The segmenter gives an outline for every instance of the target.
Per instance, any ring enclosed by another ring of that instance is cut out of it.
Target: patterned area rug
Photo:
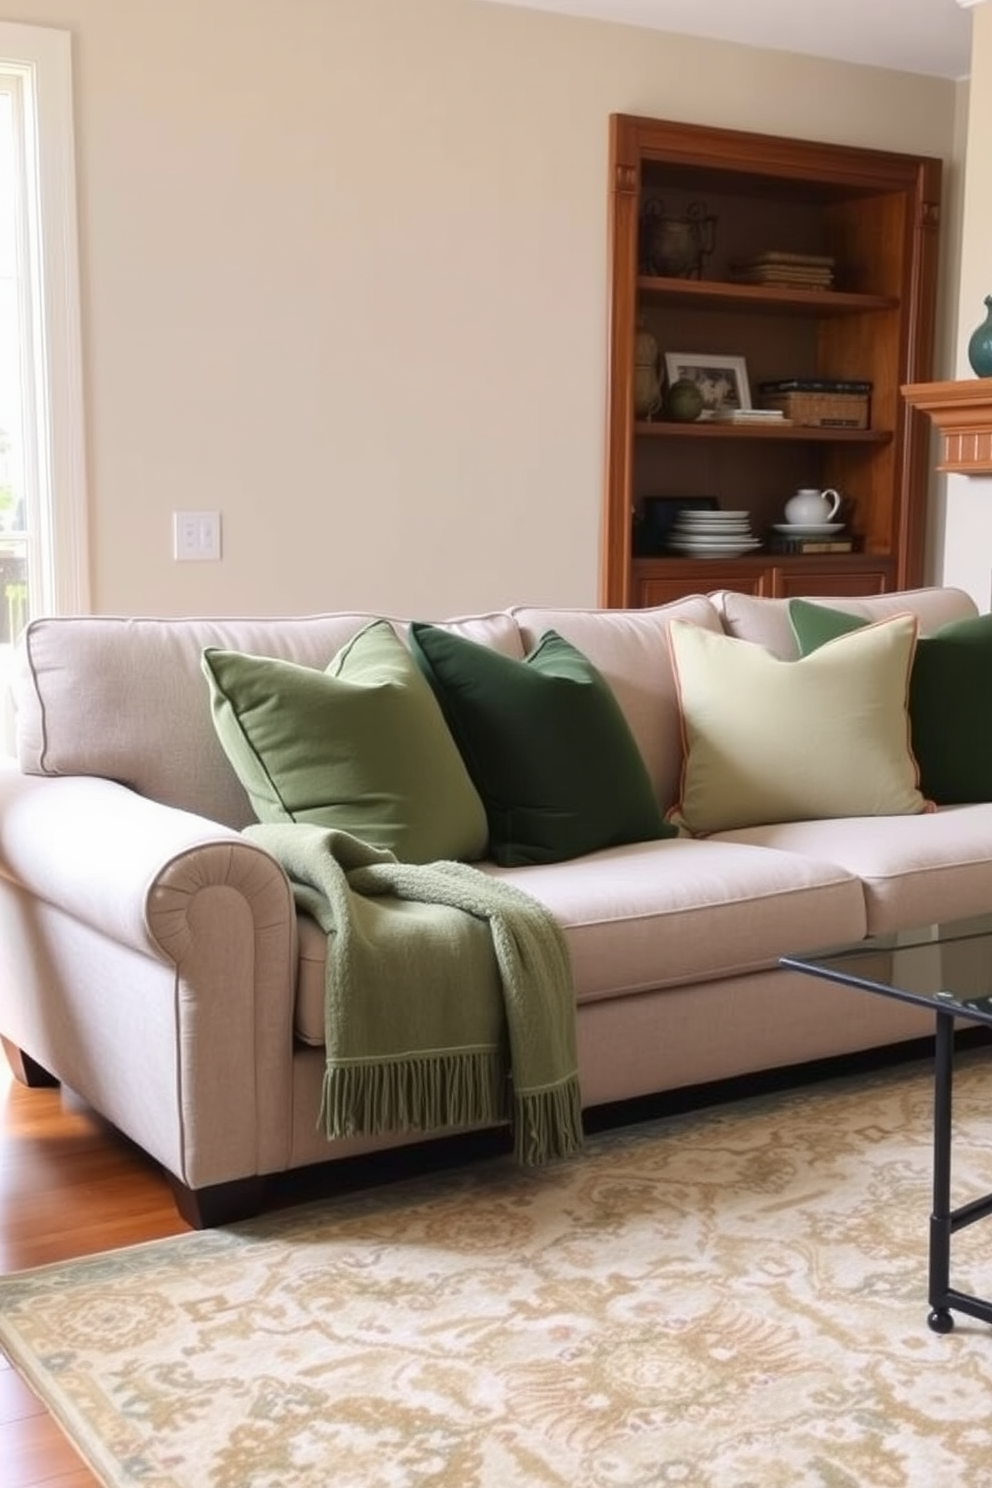
[[[22,1273],[0,1281],[0,1342],[104,1482],[118,1488],[553,1488],[909,1488],[992,1482],[992,1328],[964,1317],[942,1338],[926,1327],[926,1256],[930,1187],[931,1078],[927,1064],[823,1084],[595,1137],[584,1157],[551,1169],[523,1171],[508,1159],[244,1223]],[[991,1056],[980,1050],[959,1058],[956,1085],[955,1204],[992,1189]],[[986,1295],[992,1291],[989,1220],[955,1236],[952,1285]]]

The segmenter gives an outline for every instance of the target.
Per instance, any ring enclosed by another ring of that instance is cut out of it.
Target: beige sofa
[[[213,730],[200,663],[204,646],[220,646],[321,667],[369,617],[342,614],[288,619],[41,618],[22,634],[16,700],[16,757],[0,769],[0,1035],[22,1078],[62,1080],[162,1165],[173,1181],[180,1209],[192,1224],[214,1223],[264,1203],[266,1176],[420,1137],[329,1141],[317,1124],[323,1069],[324,937],[311,920],[298,917],[280,864],[239,834],[253,814]],[[931,1031],[927,1017],[901,1003],[829,987],[779,968],[782,954],[987,910],[992,903],[992,803],[921,815],[795,822],[622,846],[563,863],[497,870],[546,905],[564,929],[573,966],[583,1107],[913,1039]],[[462,634],[519,658],[551,627],[572,642],[605,674],[628,719],[663,807],[678,795],[683,745],[665,631],[674,616],[795,656],[784,603],[723,592],[631,612],[527,608],[451,622]],[[959,590],[923,590],[873,599],[824,601],[872,618],[912,609],[926,632],[976,609]]]

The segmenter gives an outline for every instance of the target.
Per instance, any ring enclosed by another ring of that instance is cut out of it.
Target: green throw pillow
[[[919,638],[910,679],[909,704],[912,744],[920,770],[922,791],[937,805],[992,801],[992,615],[984,614],[947,623],[930,636]],[[807,655],[826,642],[869,623],[862,618],[803,600],[790,601],[789,618],[802,655]]]
[[[415,622],[410,631],[411,648],[437,695],[463,759],[485,805],[489,824],[490,854],[502,866],[558,862],[614,845],[675,835],[663,820],[644,762],[609,684],[583,654],[552,630],[523,661],[507,657],[487,647],[431,625]]]
[[[442,859],[476,860],[484,855],[487,841],[486,816],[432,692],[406,646],[386,621],[373,621],[340,650],[324,672],[278,659],[208,648],[201,662],[210,687],[213,722],[220,740],[261,822],[305,822],[344,830],[373,845],[391,850],[402,861],[421,863]]]
[[[673,619],[669,631],[686,747],[680,802],[668,815],[691,834],[702,834],[797,820],[919,813],[927,806],[917,786],[917,767],[910,748],[906,699],[917,626],[912,616],[898,614],[794,662],[781,660],[763,646]]]

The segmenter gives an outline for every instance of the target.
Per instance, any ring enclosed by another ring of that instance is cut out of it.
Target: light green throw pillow
[[[910,743],[907,695],[917,630],[915,617],[899,614],[831,642],[798,661],[783,661],[761,646],[675,620],[668,631],[682,715],[685,754],[680,801],[668,816],[693,835],[795,820],[918,813],[927,809]]]
[[[410,628],[410,646],[440,701],[452,733],[488,812],[491,857],[503,866],[558,862],[616,845],[676,835],[665,822],[643,760],[624,715],[606,679],[585,655],[554,631],[548,631],[524,660],[509,658],[457,634],[415,621]]]
[[[932,634],[919,639],[913,663],[909,694],[912,746],[919,765],[922,791],[939,806],[992,801],[992,614],[987,613],[946,623]],[[810,653],[825,643],[867,624],[865,620],[820,604],[797,599],[789,602],[789,616],[802,656]]]
[[[402,861],[421,863],[442,859],[474,860],[483,856],[487,843],[486,815],[427,681],[390,623],[374,620],[341,649],[324,672],[282,660],[211,648],[202,655],[216,732],[261,822],[305,822],[345,830],[375,846],[390,849]]]

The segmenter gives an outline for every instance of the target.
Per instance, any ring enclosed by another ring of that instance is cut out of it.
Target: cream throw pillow
[[[917,618],[903,613],[835,639],[799,661],[782,661],[763,647],[674,619],[669,627],[669,641],[678,688],[685,748],[680,800],[668,818],[693,835],[793,820],[919,813],[929,807],[918,787],[918,769],[911,750],[907,701],[909,676],[917,635]]]

